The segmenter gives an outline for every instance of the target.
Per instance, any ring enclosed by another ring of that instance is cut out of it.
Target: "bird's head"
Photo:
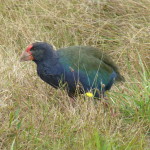
[[[45,57],[53,57],[53,51],[54,51],[52,46],[44,42],[35,42],[37,43],[30,44],[22,54],[21,53],[20,61],[28,61],[32,60],[36,62],[37,61],[41,61],[45,59],[47,58]]]

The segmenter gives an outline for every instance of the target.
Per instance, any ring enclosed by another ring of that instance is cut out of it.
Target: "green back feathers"
[[[58,50],[58,53],[59,51],[61,57],[60,58],[63,63],[70,65],[73,69],[78,70],[83,70],[88,72],[86,73],[92,73],[93,71],[97,71],[101,73],[102,74],[106,75],[107,73],[108,77],[114,70],[118,75],[116,79],[116,80],[121,81],[122,81],[125,79],[120,75],[119,70],[115,63],[102,51],[99,50],[99,49],[88,46],[70,46],[72,47],[63,48]],[[88,71],[87,69],[88,67]]]

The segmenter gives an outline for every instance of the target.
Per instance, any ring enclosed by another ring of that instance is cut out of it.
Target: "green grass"
[[[27,1],[11,0],[1,0],[0,7],[0,102],[0,149],[5,150],[100,150],[148,150],[150,146],[150,51],[150,36],[149,32],[150,20],[150,5],[149,0],[141,0],[137,1],[131,0],[83,0],[79,1],[75,0],[31,0]],[[65,91],[54,89],[39,79],[36,73],[36,66],[33,62],[19,63],[19,57],[23,50],[31,43],[37,41],[45,41],[52,44],[57,48],[75,45],[88,45],[100,48],[110,55],[120,68],[121,72],[126,79],[126,83],[115,84],[109,93],[107,93],[110,105],[115,111],[118,116],[112,117],[109,109],[104,108],[103,104],[99,103],[95,104],[92,99],[88,98],[84,101],[84,96],[78,96],[75,108],[70,104],[70,100]]]

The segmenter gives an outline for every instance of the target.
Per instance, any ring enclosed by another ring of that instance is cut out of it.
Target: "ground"
[[[119,150],[148,150],[150,146],[150,83],[150,16],[150,4],[149,0],[89,0],[30,0],[26,1],[16,0],[2,0],[0,4],[0,99],[0,149],[5,150],[51,150]],[[39,79],[36,73],[36,67],[33,62],[19,63],[19,57],[23,50],[31,43],[36,41],[45,41],[52,44],[57,48],[65,47],[75,45],[88,45],[93,46],[105,51],[118,65],[126,80],[124,83],[115,84],[107,96],[110,105],[115,111],[117,115],[115,117],[111,116],[109,108],[104,108],[103,104],[98,102],[95,104],[92,98],[82,96],[78,96],[74,107],[70,104],[70,100],[65,91],[54,89]]]

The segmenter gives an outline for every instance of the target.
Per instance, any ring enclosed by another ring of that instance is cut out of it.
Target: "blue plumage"
[[[52,46],[46,43],[42,42],[32,43],[32,48],[30,48],[30,51],[33,57],[33,61],[37,64],[37,72],[41,79],[43,80],[55,88],[58,88],[64,85],[66,85],[65,86],[70,97],[74,97],[78,89],[78,93],[83,93],[91,91],[91,92],[95,93],[95,97],[99,97],[106,91],[110,89],[114,82],[116,80],[120,81],[125,79],[120,75],[120,74],[117,67],[111,59],[98,49],[92,47],[84,46],[74,46],[57,50],[57,51],[53,50]]]

